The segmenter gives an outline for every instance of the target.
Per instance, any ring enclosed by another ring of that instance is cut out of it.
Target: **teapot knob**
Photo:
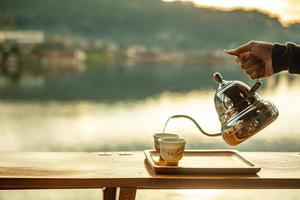
[[[221,84],[223,82],[223,78],[221,74],[219,72],[215,72],[213,75],[214,79],[216,82]]]

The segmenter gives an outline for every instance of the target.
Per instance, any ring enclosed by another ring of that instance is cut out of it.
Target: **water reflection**
[[[209,200],[241,200],[239,199],[256,200],[260,199],[269,200],[279,199],[290,200],[299,199],[299,190],[230,190],[232,189],[226,190],[222,190],[204,189],[202,190],[176,190],[178,191],[170,190],[166,190],[158,193],[157,190],[147,190],[141,191],[137,193],[137,199],[149,200],[152,199],[159,199],[182,200],[196,200],[200,199]],[[152,194],[155,194],[155,198],[153,198]]]
[[[210,189],[200,190],[160,190],[158,193],[158,190],[138,190],[137,192],[136,199],[143,200],[163,199],[174,200],[196,200],[200,199],[207,200],[228,200],[228,196],[232,200],[238,200],[242,199],[253,200],[259,200],[263,198],[265,200],[272,200],[276,199],[293,200],[299,199],[299,190],[230,190],[214,190]],[[100,190],[90,189],[79,189],[75,190],[27,190],[19,191],[21,190],[0,191],[0,200],[23,199],[36,199],[51,200],[55,199],[66,200],[75,199],[96,200],[101,199],[102,194]]]
[[[56,101],[38,102],[6,101],[0,101],[0,119],[2,123],[0,129],[1,135],[0,150],[37,151],[93,151],[124,150],[141,150],[152,147],[152,133],[162,131],[164,122],[172,114],[186,114],[195,118],[207,132],[220,132],[220,126],[214,106],[213,97],[215,92],[212,88],[205,90],[195,90],[185,93],[163,93],[155,97],[150,97],[145,100],[109,103],[85,101],[61,102]],[[300,102],[299,88],[300,84],[300,79],[289,80],[287,74],[280,74],[275,88],[273,79],[266,81],[265,89],[258,92],[264,97],[274,102],[280,113],[279,118],[271,125],[252,138],[237,147],[242,150],[253,150],[292,151],[300,151],[297,141],[300,137],[298,129],[300,107],[296,105]],[[188,121],[178,119],[171,122],[168,127],[168,132],[175,132],[188,139],[188,148],[229,148],[220,138],[210,138],[203,135]]]
[[[118,101],[109,102],[80,100],[74,101],[28,101],[0,100],[0,119],[1,123],[0,130],[1,135],[0,146],[1,151],[15,150],[20,151],[108,151],[141,150],[152,148],[152,133],[162,131],[164,122],[172,114],[186,114],[195,118],[207,132],[219,132],[220,124],[214,107],[213,98],[215,91],[213,82],[209,76],[210,84],[202,86],[208,81],[197,82],[190,85],[193,81],[184,82],[192,73],[183,74],[185,80],[176,79],[177,84],[174,88],[180,85],[179,81],[183,81],[180,91],[173,90],[163,78],[156,87],[163,85],[163,89],[172,91],[160,93],[153,88],[146,92],[138,91],[139,96],[148,95],[145,99],[134,98],[127,102],[131,95],[124,92],[125,98]],[[300,151],[300,136],[298,128],[300,108],[298,104],[300,100],[300,77],[287,75],[283,73],[266,81],[262,90],[258,91],[263,97],[274,102],[280,113],[279,118],[265,129],[237,147],[241,150],[258,151]],[[159,192],[150,190],[142,190],[137,192],[137,199],[168,199],[172,200],[185,199],[199,199],[218,200],[227,199],[228,195],[232,199],[261,199],[261,195],[266,199],[284,199],[288,200],[299,199],[299,190],[283,190],[279,191],[269,190],[169,190],[164,190]],[[80,190],[72,191],[66,190],[42,191],[0,191],[0,199],[52,199],[58,197],[62,199],[81,199],[84,195],[84,199],[98,199],[101,195],[100,190]],[[210,138],[200,134],[191,122],[177,119],[171,122],[168,127],[168,131],[178,133],[188,141],[188,148],[208,149],[219,148],[229,148],[221,138]],[[227,79],[236,79],[244,81],[250,85],[254,83],[243,76],[231,73],[231,69],[222,75]],[[110,91],[109,96],[115,93]],[[114,90],[120,92],[121,88]],[[108,81],[108,86],[113,83]],[[198,89],[194,84],[199,84]],[[213,74],[207,72],[203,74]],[[149,96],[149,91],[153,91]]]

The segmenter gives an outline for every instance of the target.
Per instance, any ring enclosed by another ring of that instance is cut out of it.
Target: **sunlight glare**
[[[218,9],[228,11],[236,9],[253,10],[258,10],[268,14],[274,17],[278,17],[283,24],[287,25],[291,23],[300,22],[300,0],[276,0],[278,1],[270,0],[263,0],[265,1],[257,0],[250,0],[252,1],[246,0],[183,0],[181,1],[191,2],[195,4],[195,6],[210,8]],[[175,1],[177,0],[163,0],[169,2]]]
[[[219,193],[219,191],[218,190],[208,189],[203,189],[201,190],[177,190],[176,193],[181,196],[181,195],[184,196],[184,199],[189,200],[196,200],[201,199],[206,200],[210,200],[217,196]]]

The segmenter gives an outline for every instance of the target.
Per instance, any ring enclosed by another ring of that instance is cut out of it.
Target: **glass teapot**
[[[177,118],[186,118],[192,121],[202,133],[208,136],[222,136],[226,143],[233,146],[238,145],[264,128],[274,121],[279,115],[278,111],[274,104],[268,101],[263,100],[255,91],[263,84],[258,80],[251,89],[247,84],[240,81],[227,81],[223,79],[220,73],[217,72],[213,74],[215,80],[219,85],[214,98],[215,106],[217,112],[221,123],[221,133],[211,134],[205,132],[195,120],[189,116],[185,115],[174,115],[169,118],[166,123],[163,131],[163,133],[170,119]]]

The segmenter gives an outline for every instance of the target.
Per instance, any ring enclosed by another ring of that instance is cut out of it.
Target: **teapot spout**
[[[205,135],[208,136],[213,137],[217,136],[221,136],[223,134],[221,133],[210,134],[204,131],[200,126],[192,117],[185,115],[174,115],[170,117],[169,117],[165,124],[164,128],[163,129],[163,133],[164,133],[167,126],[170,120],[176,118],[185,118],[191,120],[194,124],[200,131],[201,132]]]

